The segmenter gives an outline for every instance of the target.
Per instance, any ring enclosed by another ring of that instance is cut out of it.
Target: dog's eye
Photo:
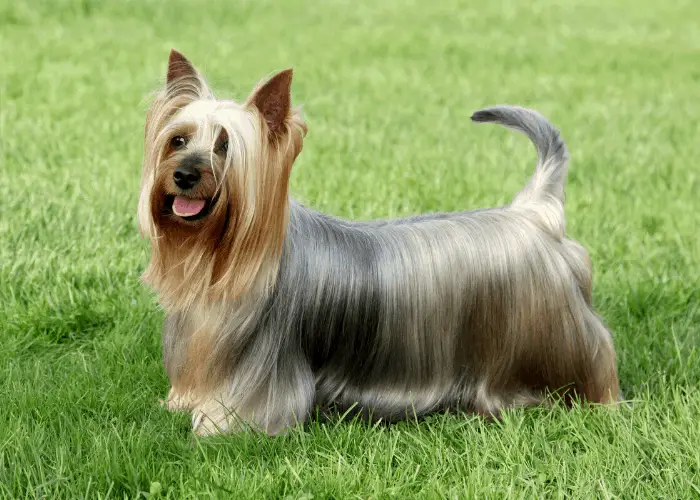
[[[228,141],[229,140],[225,139],[218,142],[215,148],[215,152],[219,154],[225,155],[227,153],[228,147]]]
[[[186,146],[187,142],[186,138],[182,136],[176,136],[172,138],[170,142],[170,146],[175,150],[184,148]]]

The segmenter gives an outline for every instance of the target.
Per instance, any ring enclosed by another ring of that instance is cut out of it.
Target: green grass
[[[423,1],[172,1],[0,1],[0,495],[4,497],[85,498],[147,496],[149,491],[173,498],[474,498],[478,497],[689,498],[700,496],[700,165],[700,64],[700,3],[694,0]],[[475,418],[441,415],[389,427],[316,421],[284,438],[244,435],[195,441],[187,417],[169,414],[156,404],[168,389],[158,344],[163,314],[138,278],[148,259],[148,246],[139,238],[135,218],[147,94],[161,82],[170,46],[179,48],[201,67],[219,94],[243,98],[258,80],[276,69],[295,66],[294,101],[304,103],[311,130],[293,176],[292,194],[321,210],[356,219],[491,206],[509,201],[532,171],[536,155],[526,139],[493,126],[474,126],[467,120],[474,109],[501,102],[535,107],[559,125],[574,157],[567,187],[568,231],[590,250],[595,268],[594,294],[597,307],[615,334],[623,390],[636,404],[629,410],[520,411],[509,413],[503,423],[488,425]]]

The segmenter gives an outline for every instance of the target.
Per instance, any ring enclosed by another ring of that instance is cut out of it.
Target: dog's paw
[[[207,437],[222,434],[226,432],[226,429],[222,427],[206,416],[206,414],[199,410],[196,410],[192,416],[192,429],[194,434],[198,437]]]
[[[168,410],[173,412],[184,411],[189,411],[192,407],[192,402],[191,398],[186,395],[181,395],[177,393],[171,388],[166,399],[164,401],[163,399],[159,400],[160,405]]]

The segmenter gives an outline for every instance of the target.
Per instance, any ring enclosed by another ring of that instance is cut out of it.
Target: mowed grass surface
[[[199,0],[162,2],[0,1],[0,15],[0,491],[3,497],[85,498],[141,496],[259,498],[625,497],[688,498],[700,496],[700,291],[700,129],[700,24],[700,2],[655,0],[463,1],[288,2]],[[508,202],[532,172],[536,155],[526,139],[496,127],[471,125],[471,111],[497,102],[536,107],[560,127],[573,155],[567,190],[568,231],[590,250],[595,268],[595,304],[614,332],[623,389],[635,404],[631,410],[517,411],[493,426],[464,416],[434,416],[423,422],[373,427],[360,423],[316,422],[283,438],[243,435],[196,441],[190,433],[188,417],[169,414],[156,404],[168,388],[159,350],[163,313],[138,279],[149,253],[135,226],[146,96],[163,78],[168,51],[174,45],[199,65],[219,94],[242,98],[265,74],[294,65],[294,101],[305,104],[310,131],[293,176],[293,195],[322,210],[356,219],[491,206]]]

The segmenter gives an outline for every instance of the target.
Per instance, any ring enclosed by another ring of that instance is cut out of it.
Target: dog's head
[[[198,300],[233,300],[250,291],[254,286],[269,286],[274,277],[285,236],[288,217],[288,183],[292,165],[301,150],[306,127],[298,112],[291,107],[292,69],[280,72],[254,89],[244,103],[216,99],[201,75],[183,55],[173,49],[169,58],[166,85],[157,94],[147,115],[145,131],[145,152],[138,215],[141,232],[152,241],[151,263],[144,276],[144,280],[160,292],[163,305],[176,308],[188,307]]]

